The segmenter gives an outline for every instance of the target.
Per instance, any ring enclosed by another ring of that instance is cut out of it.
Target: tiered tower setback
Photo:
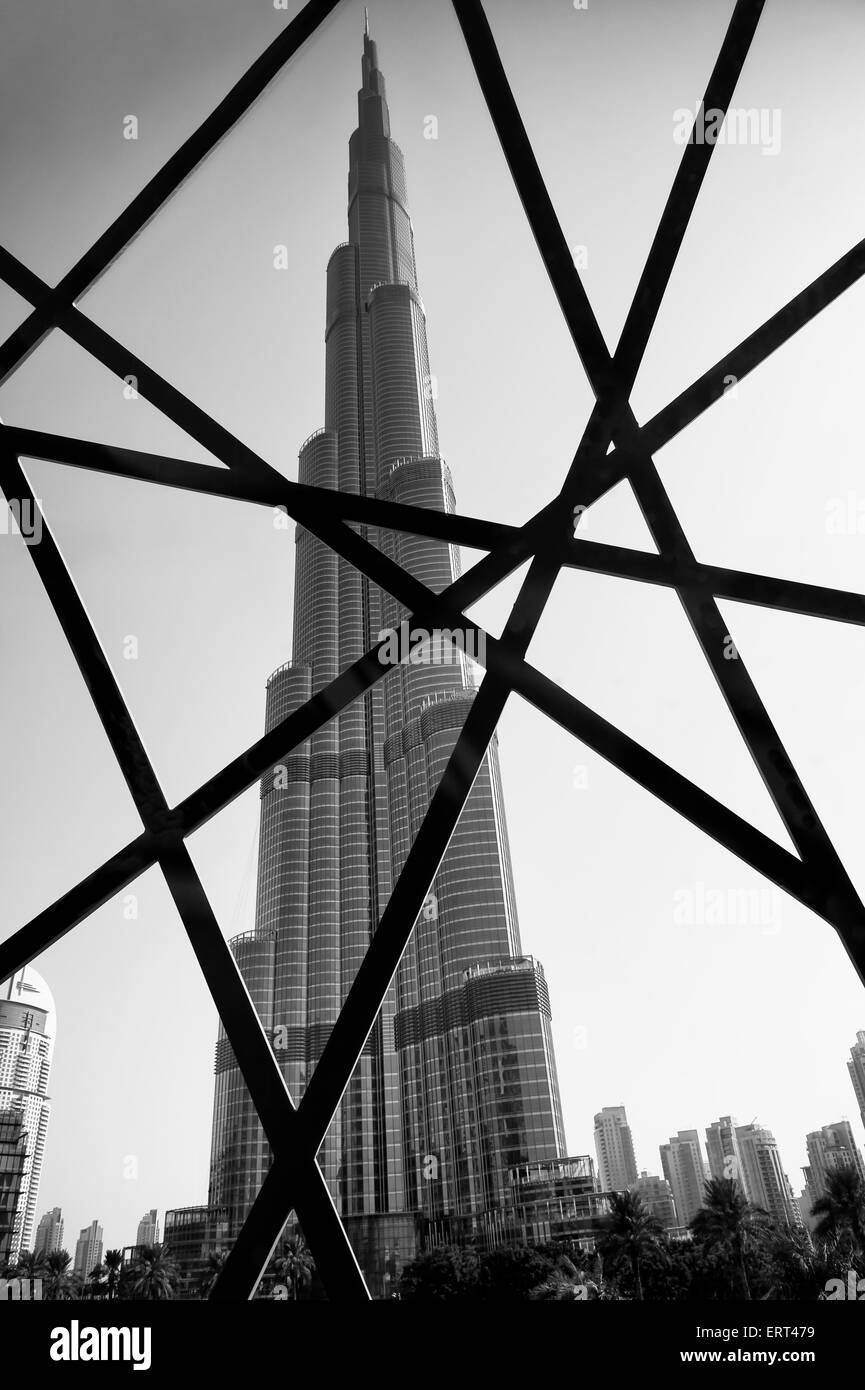
[[[477,1228],[504,1203],[508,1167],[562,1157],[564,1145],[546,985],[541,966],[521,951],[496,739],[490,745],[393,985],[318,1157],[343,1217],[358,1219],[365,1249],[372,1219],[391,1217],[455,1237]],[[405,661],[262,778],[260,850],[255,930],[233,942],[233,949],[296,1102],[300,1099],[366,951],[474,698],[474,676],[466,654],[434,632],[419,661]],[[441,458],[423,307],[419,294],[402,152],[391,138],[384,79],[368,31],[365,35],[357,127],[349,143],[348,240],[333,252],[327,266],[324,427],[305,440],[299,455],[300,482],[448,512],[455,510],[452,476]],[[398,632],[406,611],[303,527],[297,526],[293,658],[268,681],[266,727],[271,729],[389,632]],[[227,1039],[219,1033],[210,1202],[228,1211],[234,1229],[245,1217],[270,1164],[270,1153]],[[459,575],[459,553],[446,542],[365,526],[365,537],[437,593]]]

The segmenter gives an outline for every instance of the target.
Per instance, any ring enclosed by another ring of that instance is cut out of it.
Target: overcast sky
[[[848,1115],[864,1138],[845,1064],[865,1012],[862,987],[831,928],[779,893],[765,921],[686,926],[675,915],[683,893],[769,888],[760,877],[514,696],[499,729],[524,949],[547,968],[569,1153],[593,1152],[592,1115],[604,1105],[626,1104],[640,1168],[660,1172],[658,1145],[680,1128],[704,1128],[722,1112],[772,1127],[797,1193],[807,1131]],[[346,234],[347,141],[356,121],[363,8],[346,0],[80,307],[291,478],[299,445],[323,420],[325,261]],[[394,137],[405,152],[443,453],[452,468],[460,511],[519,523],[558,491],[592,399],[505,166],[450,5],[374,0],[370,17],[388,87]],[[290,654],[293,540],[264,510],[39,464],[27,466],[170,801],[187,794],[261,734],[266,676]],[[73,264],[291,17],[267,0],[7,0],[0,92],[1,242],[51,284]],[[154,870],[136,884],[137,920],[115,899],[37,961],[59,1011],[50,1125],[38,1212],[62,1205],[68,1246],[98,1216],[108,1245],[130,1244],[143,1211],[206,1201],[216,1016],[164,883]],[[780,112],[780,147],[718,145],[632,398],[642,422],[863,236],[865,10],[851,0],[768,0],[733,104]],[[486,10],[569,243],[586,249],[585,283],[609,346],[614,347],[679,160],[673,112],[697,106],[732,12],[732,0],[592,0],[583,12],[566,0],[490,0]],[[861,400],[864,288],[859,284],[658,455],[658,467],[699,559],[865,592],[865,534],[826,530],[833,498],[865,509]],[[138,832],[137,816],[21,539],[0,536],[4,776],[0,782],[2,937],[15,930]],[[572,571],[561,576],[529,655],[537,666],[782,844],[788,838],[709,673],[674,593]],[[722,603],[732,636],[859,891],[865,892],[860,792],[865,772],[865,634],[855,627]],[[4,421],[213,463],[202,449],[58,332],[0,390]],[[254,788],[192,839],[191,850],[227,936],[253,925],[258,798]],[[588,514],[590,537],[652,548],[626,484]],[[492,632],[502,629],[517,577],[474,609]],[[0,285],[1,336],[23,319],[27,306]],[[273,246],[289,247],[289,268],[274,270]],[[123,139],[125,116],[138,116],[139,139]],[[128,636],[138,638],[138,660],[123,658]]]

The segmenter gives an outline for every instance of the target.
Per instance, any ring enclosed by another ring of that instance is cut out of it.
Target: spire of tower
[[[364,128],[372,121],[372,128],[377,127],[379,134],[389,135],[389,120],[387,110],[384,76],[378,65],[377,45],[370,35],[368,9],[364,9],[364,29],[362,67],[362,85],[359,95],[359,125]],[[378,114],[374,115],[368,104],[369,97],[378,99],[374,104],[378,109]],[[364,106],[368,108],[364,115]]]
[[[368,11],[365,7],[364,14],[363,72],[364,78],[364,86],[374,85],[370,80],[372,74],[378,70],[377,45],[370,35]]]

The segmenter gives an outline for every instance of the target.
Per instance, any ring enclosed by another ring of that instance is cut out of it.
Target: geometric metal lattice
[[[247,502],[279,506],[407,608],[421,625],[474,636],[487,670],[435,795],[303,1098],[296,1108],[188,852],[184,839],[249,787],[290,748],[306,740],[385,674],[380,643],[178,805],[169,806],[80,598],[43,517],[41,542],[28,548],[142,819],[142,833],[0,945],[0,979],[8,977],[154,864],[163,872],[271,1146],[274,1162],[210,1297],[250,1298],[290,1210],[295,1209],[330,1298],[368,1299],[368,1292],[315,1156],[364,1046],[507,700],[514,691],[833,926],[865,981],[865,911],[741,660],[724,659],[728,632],[715,599],[725,598],[865,625],[865,596],[701,564],[694,556],[651,456],[720,397],[731,374],[740,380],[865,273],[863,240],[641,427],[628,399],[711,156],[713,143],[687,143],[614,355],[609,354],[539,170],[479,0],[452,0],[481,88],[538,247],[596,400],[560,493],[522,526],[514,527],[290,482],[78,310],[76,303],[239,119],[339,1],[311,0],[202,124],[53,289],[1,247],[0,275],[34,310],[0,347],[0,385],[53,328],[59,328],[121,378],[134,373],[138,392],[226,465],[227,472],[163,456],[0,425],[0,485],[8,501],[40,509],[19,460],[24,456]],[[797,851],[793,855],[532,667],[524,655],[561,567],[584,569],[672,587]],[[437,595],[371,545],[349,522],[405,531],[489,552],[443,592]],[[658,555],[576,539],[573,515],[627,477],[658,547]],[[738,0],[701,108],[727,110],[763,7],[763,0]],[[500,640],[488,636],[463,611],[527,560],[532,562]]]

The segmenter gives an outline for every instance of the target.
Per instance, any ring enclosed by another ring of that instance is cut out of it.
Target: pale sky
[[[626,1105],[640,1168],[660,1172],[659,1143],[729,1113],[770,1126],[797,1194],[807,1131],[847,1116],[864,1139],[845,1063],[865,1016],[862,987],[831,928],[782,894],[771,922],[685,926],[676,919],[677,895],[768,887],[753,871],[513,696],[499,730],[523,944],[547,969],[569,1153],[593,1153],[592,1115],[604,1105]],[[346,234],[347,149],[360,77],[362,6],[346,1],[80,306],[290,478],[300,443],[323,421],[325,261]],[[592,400],[499,148],[450,5],[375,0],[370,17],[388,87],[394,137],[404,151],[444,453],[463,512],[518,524],[559,490]],[[265,510],[35,463],[27,467],[170,801],[194,789],[261,734],[266,676],[290,654],[293,540]],[[113,219],[291,17],[264,0],[7,0],[0,92],[1,242],[53,284]],[[137,920],[115,899],[37,961],[59,1011],[50,1125],[38,1212],[63,1207],[67,1246],[97,1216],[108,1246],[132,1243],[143,1211],[206,1201],[217,1018],[161,876],[153,870],[135,885]],[[851,0],[768,0],[733,105],[780,111],[780,151],[723,144],[716,149],[632,398],[641,423],[859,240],[865,227],[865,185],[856,177],[865,130],[861,97],[865,12]],[[589,261],[583,279],[609,346],[614,347],[682,151],[673,138],[675,109],[697,106],[732,11],[732,0],[593,0],[580,12],[567,0],[491,0],[486,9],[564,230]],[[698,559],[865,592],[865,487],[860,414],[865,288],[858,284],[656,457]],[[1,719],[6,732],[0,800],[3,937],[16,929],[137,833],[137,816],[21,539],[0,535]],[[788,840],[672,592],[572,571],[561,576],[529,655],[533,663],[768,834]],[[859,788],[865,776],[865,633],[854,627],[723,602],[732,635],[859,892],[865,892]],[[0,391],[4,421],[213,463],[201,448],[56,331]],[[254,788],[191,839],[191,849],[226,936],[252,926],[258,798]],[[588,536],[629,545],[652,545],[624,486],[588,513]],[[494,633],[502,629],[518,577],[472,610]],[[826,530],[833,498],[862,513],[862,534]],[[0,335],[15,328],[27,306],[0,286]],[[289,269],[274,270],[273,246],[289,247]],[[139,140],[122,139],[126,115],[138,116]],[[138,638],[138,660],[123,659],[126,637]]]

